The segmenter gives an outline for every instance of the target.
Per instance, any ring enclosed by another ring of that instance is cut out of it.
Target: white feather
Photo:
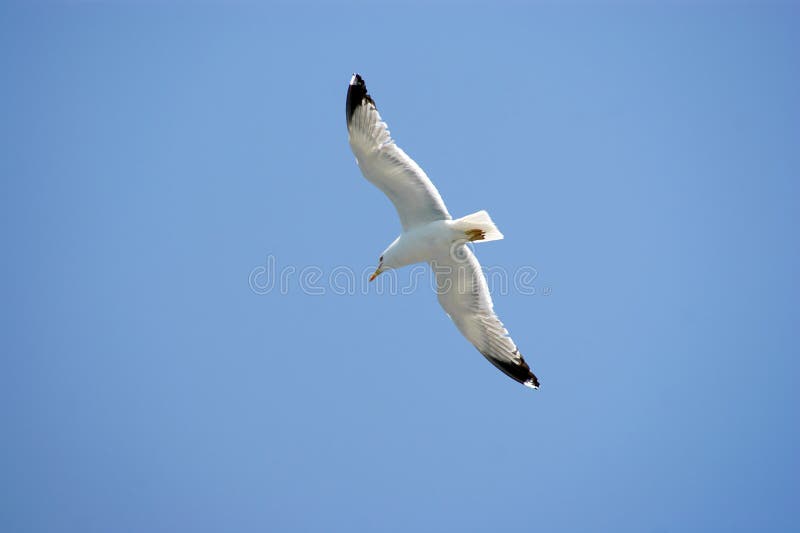
[[[358,164],[365,178],[382,190],[393,203],[398,213],[404,231],[437,220],[448,220],[452,218],[448,212],[438,191],[424,172],[391,138],[386,124],[381,118],[373,103],[366,102],[356,108],[351,118],[348,122],[349,142]]]
[[[443,255],[431,262],[437,285],[439,303],[463,335],[491,362],[499,369],[511,377],[532,388],[538,388],[538,381],[530,371],[527,364],[503,324],[493,310],[493,303],[479,262],[469,247],[463,244],[453,250],[452,254]]]

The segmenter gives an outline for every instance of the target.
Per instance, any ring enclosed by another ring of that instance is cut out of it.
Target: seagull
[[[394,205],[399,216],[403,232],[381,253],[376,270],[370,277],[371,282],[384,271],[422,262],[429,263],[435,274],[439,303],[461,332],[489,362],[513,379],[532,389],[538,389],[539,382],[493,309],[493,303],[479,262],[467,242],[500,240],[504,237],[485,210],[453,220],[435,186],[418,164],[396,145],[380,115],[362,77],[354,73],[349,84],[346,103],[346,114],[349,142],[359,167],[365,178],[385,193]]]

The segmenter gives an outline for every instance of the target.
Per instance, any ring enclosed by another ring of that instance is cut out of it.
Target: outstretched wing
[[[493,303],[479,262],[468,246],[462,244],[455,248],[451,254],[430,262],[436,278],[439,302],[461,332],[491,363],[511,378],[531,388],[539,388],[538,379],[532,372],[502,323],[493,310]]]
[[[347,96],[346,111],[350,145],[363,175],[387,195],[397,210],[404,231],[433,221],[451,218],[439,193],[425,173],[403,150],[397,147],[390,135],[387,125],[382,120],[361,76],[355,73],[350,82]]]

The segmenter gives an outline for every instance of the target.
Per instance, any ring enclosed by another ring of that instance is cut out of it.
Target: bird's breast
[[[397,243],[399,255],[402,259],[404,264],[410,264],[422,262],[428,262],[447,253],[452,243],[452,231],[445,221],[435,221],[414,229],[403,234]]]

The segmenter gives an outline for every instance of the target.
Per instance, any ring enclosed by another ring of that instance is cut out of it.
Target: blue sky
[[[2,358],[0,362],[0,530],[17,532],[328,531],[587,531],[630,532],[789,531],[796,527],[798,483],[798,208],[800,165],[800,64],[796,6],[667,3],[508,7],[301,7],[77,4],[0,7],[2,264]],[[400,146],[426,169],[456,217],[487,208],[507,239],[476,247],[482,263],[507,269],[534,268],[533,295],[512,289],[494,297],[497,310],[542,382],[541,391],[529,391],[496,371],[457,333],[426,283],[403,295],[358,290],[339,295],[328,282],[335,268],[368,269],[400,229],[389,201],[361,177],[348,146],[343,112],[347,82],[360,71]],[[250,280],[271,257],[282,272],[296,269],[286,291],[254,292]],[[298,272],[318,267],[323,294],[307,294]]]

